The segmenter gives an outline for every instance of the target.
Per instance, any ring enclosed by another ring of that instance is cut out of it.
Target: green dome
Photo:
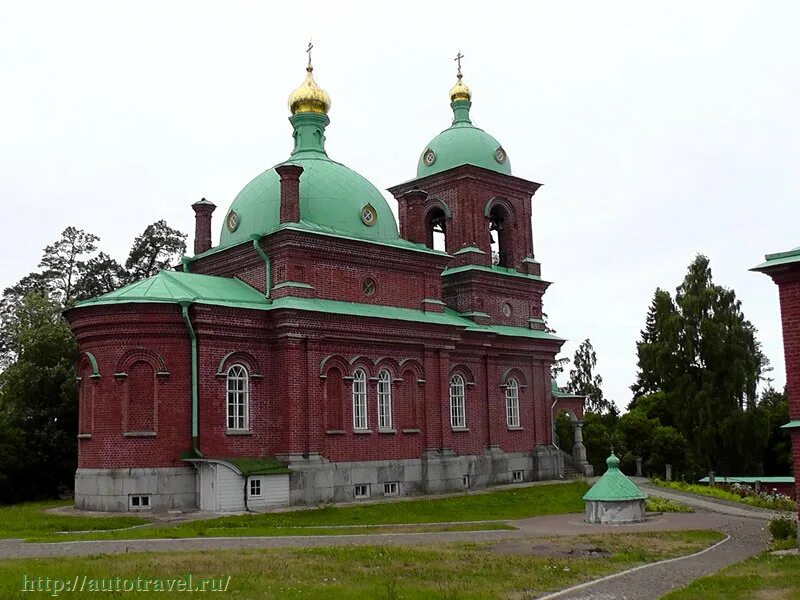
[[[417,177],[420,178],[447,170],[461,165],[470,164],[508,175],[512,173],[509,159],[501,145],[495,138],[472,124],[469,118],[469,109],[472,103],[463,99],[451,103],[454,113],[453,124],[434,138],[425,148],[420,157],[417,169]]]
[[[297,164],[304,168],[300,178],[300,219],[343,235],[371,240],[388,241],[399,239],[396,221],[385,198],[368,180],[349,168],[328,158],[324,148],[324,129],[328,122],[327,116],[311,113],[300,113],[290,118],[295,129],[295,148],[290,159],[283,164]],[[225,216],[220,238],[220,247],[247,241],[254,234],[267,234],[280,228],[280,179],[274,167],[259,175],[244,187],[234,200]],[[375,218],[372,225],[367,225],[362,218],[363,209],[369,205],[373,208]],[[233,228],[230,217],[232,212],[236,213]]]

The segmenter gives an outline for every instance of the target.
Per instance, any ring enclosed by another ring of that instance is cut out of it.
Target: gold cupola
[[[461,60],[464,56],[459,52],[455,59],[458,65],[457,72],[457,81],[450,91],[450,96],[451,102],[460,101],[471,101],[471,92],[469,87],[462,82],[463,75],[461,71]]]
[[[313,67],[311,63],[311,44],[309,44],[308,52],[309,56],[307,68],[306,67],[307,74],[303,83],[290,94],[288,101],[289,108],[292,114],[307,112],[322,114],[327,114],[330,108],[331,100],[327,92],[317,85],[313,77]]]

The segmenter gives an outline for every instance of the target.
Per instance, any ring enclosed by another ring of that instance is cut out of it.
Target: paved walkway
[[[768,537],[766,530],[766,520],[775,512],[756,509],[743,508],[726,503],[718,503],[713,500],[637,482],[648,494],[677,500],[694,507],[697,513],[679,513],[685,516],[694,516],[702,529],[713,529],[727,534],[730,538],[703,553],[654,564],[605,578],[546,596],[541,599],[598,600],[646,600],[658,598],[697,579],[714,573],[729,565],[742,561],[767,549]],[[693,520],[686,520],[684,524],[690,524]]]
[[[609,599],[654,599],[676,588],[761,552],[767,546],[766,521],[773,512],[736,506],[660,488],[639,482],[648,494],[671,498],[693,506],[697,513],[666,513],[641,523],[626,525],[591,525],[583,522],[583,514],[555,515],[525,519],[511,522],[518,530],[367,534],[324,536],[249,537],[83,541],[44,543],[26,543],[20,540],[0,540],[0,559],[31,557],[49,557],[153,551],[168,552],[217,549],[299,547],[338,545],[398,544],[409,545],[466,541],[493,541],[576,535],[587,533],[611,533],[700,529],[711,529],[727,533],[731,538],[701,554],[652,565],[585,584],[581,589],[570,589],[545,597],[559,598],[604,600]]]

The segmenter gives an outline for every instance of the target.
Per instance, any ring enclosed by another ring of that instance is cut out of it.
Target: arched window
[[[358,369],[353,373],[352,390],[353,416],[353,428],[359,430],[364,430],[368,428],[367,409],[367,397],[366,374],[362,369]]]
[[[511,267],[510,260],[510,231],[509,233],[510,221],[506,209],[501,204],[497,204],[490,209],[489,216],[490,242],[492,257],[492,264],[507,267]]]
[[[458,374],[451,376],[450,385],[450,406],[451,428],[466,428],[465,400],[465,385],[463,377]]]
[[[227,430],[249,430],[249,380],[248,373],[245,367],[239,364],[234,364],[227,370]]]
[[[377,388],[378,412],[378,428],[384,430],[388,430],[392,428],[392,401],[391,378],[390,373],[386,370],[382,370],[379,374]]]
[[[444,251],[446,251],[446,215],[442,208],[436,207],[428,212],[425,219],[426,235],[426,244],[429,248]]]
[[[505,391],[507,426],[510,427],[520,427],[519,404],[519,383],[513,378],[507,381]]]

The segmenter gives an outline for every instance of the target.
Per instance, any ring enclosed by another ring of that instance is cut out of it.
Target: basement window
[[[471,478],[469,474],[464,474],[462,478],[462,488],[466,490],[470,488],[471,480]]]
[[[399,482],[394,482],[388,482],[384,483],[384,496],[399,496]]]
[[[354,497],[357,499],[364,499],[370,497],[370,484],[358,484],[354,486]]]
[[[260,477],[255,479],[249,479],[249,497],[260,497],[262,494],[261,481]]]
[[[129,498],[129,508],[132,510],[146,510],[151,508],[150,499],[150,495],[130,495]]]
[[[524,480],[524,470],[515,470],[513,471],[512,472],[512,482],[517,483],[523,482]]]

